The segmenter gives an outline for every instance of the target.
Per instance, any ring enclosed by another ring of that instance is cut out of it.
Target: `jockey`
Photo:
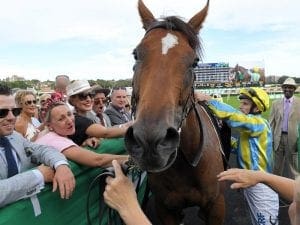
[[[213,99],[209,96],[199,93],[195,93],[196,100],[202,101],[206,99],[209,107],[216,116],[226,122],[229,127],[231,127],[236,141],[232,142],[234,148],[237,154],[237,163],[239,168],[254,170],[265,171],[271,173],[273,168],[272,161],[273,161],[272,134],[270,126],[267,120],[262,117],[261,113],[269,109],[269,96],[262,88],[254,88],[242,89],[241,88],[239,97],[240,103],[239,110],[229,105]],[[251,187],[244,189],[244,194],[249,206],[252,223],[253,225],[262,224],[269,225],[273,224],[277,219],[279,207],[279,202],[278,195],[270,188],[263,184],[258,184]]]

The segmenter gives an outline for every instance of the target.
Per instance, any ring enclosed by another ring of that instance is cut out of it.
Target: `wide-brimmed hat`
[[[106,97],[110,94],[111,90],[106,88],[102,88],[101,86],[94,86],[92,89],[93,93],[95,94],[99,93],[103,93],[105,96]]]
[[[73,81],[69,84],[68,84],[66,88],[67,96],[69,97],[85,91],[88,91],[92,89],[88,81],[86,80],[77,80]]]
[[[283,82],[282,86],[294,86],[296,90],[297,86],[297,85],[294,79],[292,78],[288,78]]]

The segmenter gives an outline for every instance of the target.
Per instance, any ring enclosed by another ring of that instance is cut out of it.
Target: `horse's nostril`
[[[129,127],[127,130],[126,134],[125,135],[125,142],[126,146],[131,146],[135,144],[136,142],[133,132],[133,127]]]
[[[176,129],[172,128],[168,128],[167,131],[165,138],[166,141],[171,141],[175,139],[175,140],[179,138],[179,135]]]
[[[172,149],[176,149],[179,143],[179,134],[176,129],[172,128],[168,128],[165,137],[161,141],[159,144],[162,148],[162,146],[166,147],[170,150],[172,151]]]

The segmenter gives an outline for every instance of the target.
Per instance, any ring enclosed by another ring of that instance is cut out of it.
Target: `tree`
[[[282,76],[278,79],[277,83],[279,84],[283,84],[283,82],[289,77],[285,75],[283,76]]]

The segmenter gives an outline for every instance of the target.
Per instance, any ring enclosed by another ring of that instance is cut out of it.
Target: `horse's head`
[[[134,51],[134,55],[136,62],[134,67],[133,88],[133,96],[132,100],[134,113],[136,118],[134,125],[128,129],[125,138],[125,142],[129,153],[140,168],[152,172],[158,172],[167,169],[175,160],[179,143],[179,131],[186,114],[192,103],[193,93],[193,83],[194,79],[193,68],[197,63],[199,59],[200,45],[197,35],[207,14],[208,6],[208,1],[206,6],[186,23],[176,17],[167,17],[161,20],[157,20],[141,0],[139,0],[138,5],[139,12],[146,34]]]

